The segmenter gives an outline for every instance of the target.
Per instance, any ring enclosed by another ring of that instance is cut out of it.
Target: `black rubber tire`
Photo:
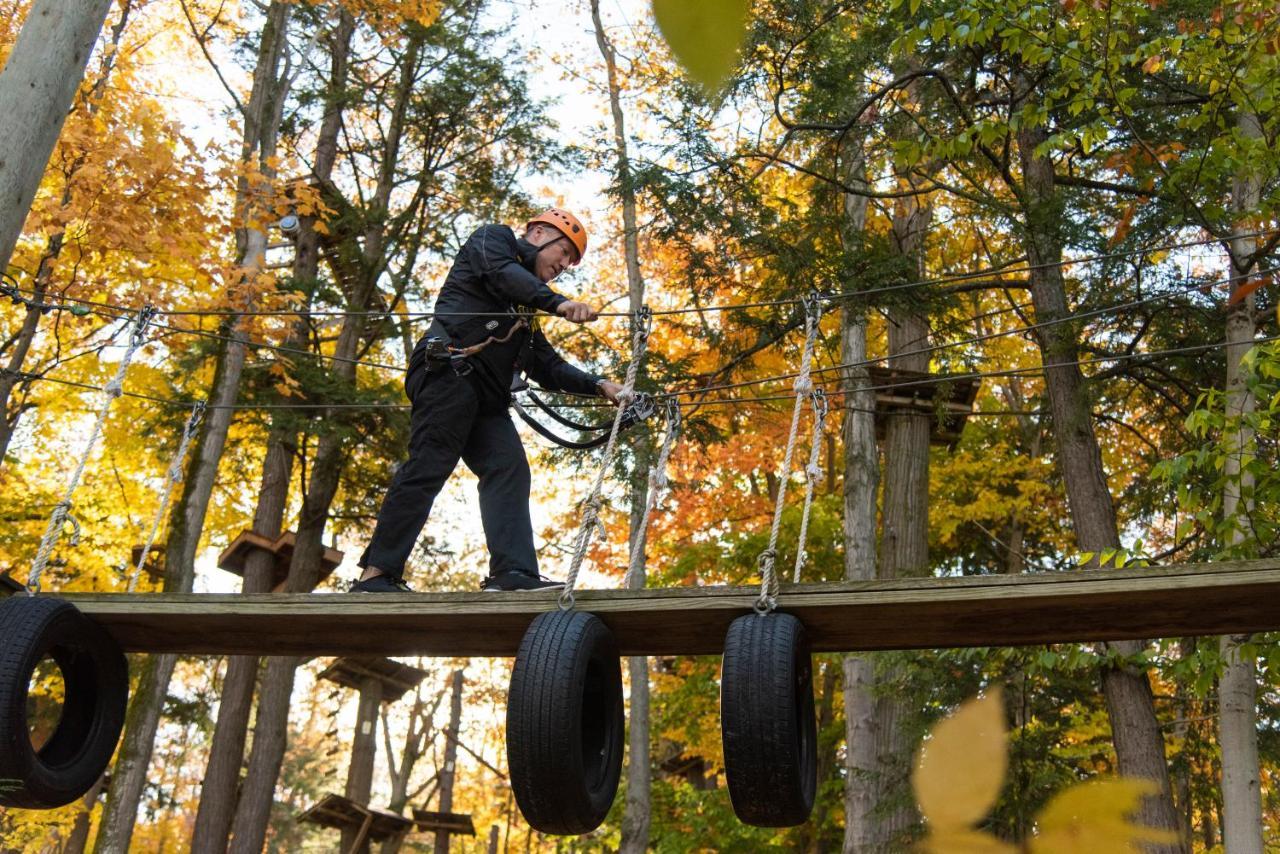
[[[804,823],[812,812],[817,786],[817,739],[810,651],[805,629],[798,619],[788,614],[774,613],[765,615],[751,614],[735,619],[727,634],[723,660],[721,691],[721,721],[726,776],[732,807],[742,823],[763,827],[787,827]]]
[[[524,635],[513,668],[507,707],[507,749],[511,783],[518,806],[531,827],[546,834],[573,835],[592,832],[603,822],[615,798],[621,773],[625,727],[619,654],[613,635],[600,619],[588,613],[556,611],[538,615]]]
[[[98,781],[112,757],[124,723],[129,685],[127,660],[111,636],[65,600],[19,594],[0,601],[0,806],[35,809],[60,807],[80,798]],[[61,670],[65,688],[62,715],[51,737],[38,752],[31,746],[26,707],[32,673],[44,656],[52,657]]]

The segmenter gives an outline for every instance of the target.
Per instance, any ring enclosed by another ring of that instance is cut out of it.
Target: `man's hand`
[[[608,380],[601,380],[597,385],[602,395],[615,405],[619,405],[619,397],[623,391],[623,386]]]
[[[599,315],[598,311],[587,304],[582,302],[567,300],[559,305],[556,309],[556,313],[575,323],[583,323],[596,320]]]

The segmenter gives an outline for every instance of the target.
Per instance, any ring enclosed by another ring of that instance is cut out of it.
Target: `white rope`
[[[666,434],[655,465],[648,471],[648,493],[644,513],[633,541],[627,570],[623,580],[623,589],[630,589],[644,567],[644,549],[650,516],[660,497],[668,485],[667,467],[670,455],[681,426],[681,412],[678,402],[672,398],[668,398],[666,410]]]
[[[160,501],[149,535],[129,580],[127,592],[131,593],[135,591],[140,575],[153,547],[161,524],[168,507],[173,487],[181,480],[183,462],[190,444],[197,432],[206,408],[206,402],[198,402],[194,406],[185,426],[179,446],[168,470]]]
[[[811,449],[809,462],[805,470],[806,480],[806,489],[793,578],[794,583],[800,583],[802,569],[806,560],[807,533],[815,486],[822,478],[823,472],[820,462],[820,453],[828,407],[828,402],[824,391],[819,388],[812,391],[810,395],[814,418]]]
[[[54,546],[61,535],[66,522],[70,520],[73,526],[73,534],[69,544],[77,546],[79,538],[79,523],[71,516],[72,498],[103,429],[111,403],[123,393],[123,382],[128,368],[136,352],[145,342],[146,329],[155,313],[155,308],[145,305],[136,317],[128,345],[113,378],[104,389],[104,399],[77,466],[70,479],[62,500],[54,507],[45,533],[43,537],[26,584],[29,595],[34,595],[40,591],[40,578],[45,569]]]
[[[768,614],[776,608],[779,585],[775,570],[778,539],[801,413],[806,395],[812,392],[811,367],[816,338],[817,322],[820,312],[818,295],[811,293],[805,301],[806,320],[805,325],[806,334],[800,366],[794,385],[796,394],[791,423],[779,483],[768,547],[757,558],[762,578],[761,590],[754,607],[758,614]]]
[[[603,499],[602,491],[604,480],[612,464],[621,421],[627,405],[632,399],[640,365],[645,353],[652,323],[652,313],[648,306],[644,306],[637,315],[634,326],[632,357],[627,369],[622,390],[618,395],[617,410],[601,461],[600,468],[592,488],[583,504],[582,520],[575,541],[574,554],[559,601],[560,609],[569,610],[574,606],[573,590],[593,534],[599,528],[603,531],[603,524],[599,517]]]

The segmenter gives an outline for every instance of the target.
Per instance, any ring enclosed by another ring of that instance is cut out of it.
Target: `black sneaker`
[[[563,582],[557,582],[527,573],[514,570],[508,570],[496,575],[488,576],[482,583],[480,588],[484,591],[528,591],[561,589],[565,586]]]
[[[362,581],[358,580],[351,583],[348,592],[382,593],[406,593],[413,592],[402,578],[381,574]]]

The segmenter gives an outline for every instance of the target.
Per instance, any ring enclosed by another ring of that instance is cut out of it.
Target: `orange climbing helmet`
[[[534,225],[540,223],[548,225],[559,231],[572,242],[577,251],[577,258],[572,264],[579,264],[586,252],[588,235],[585,227],[578,218],[569,212],[558,208],[550,208],[529,221],[526,227],[530,228]]]

